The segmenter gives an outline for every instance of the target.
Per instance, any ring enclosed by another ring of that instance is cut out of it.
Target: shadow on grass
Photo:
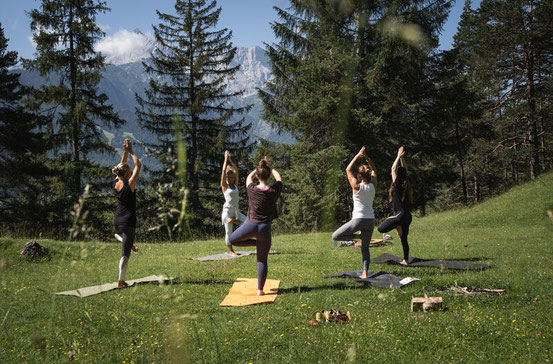
[[[491,260],[491,258],[485,257],[472,257],[470,258],[452,258],[442,259],[445,260],[462,261],[476,261]]]
[[[357,282],[353,280],[346,281],[327,285],[316,286],[312,287],[306,286],[296,286],[285,288],[279,288],[278,291],[279,295],[284,294],[288,294],[303,293],[322,290],[333,290],[331,289],[340,290],[348,290],[365,289],[373,287],[368,284],[355,285],[350,283],[357,283]],[[365,282],[358,282],[363,283]]]
[[[199,285],[231,285],[235,282],[233,280],[213,279],[198,279],[196,280],[188,278],[180,278],[178,277],[166,284],[171,285],[180,285],[184,284]]]

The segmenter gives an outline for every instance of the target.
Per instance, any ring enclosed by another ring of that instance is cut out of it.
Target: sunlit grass
[[[52,258],[39,261],[29,261],[17,253],[27,240],[0,239],[0,357],[3,362],[54,362],[76,360],[87,362],[295,362],[492,362],[544,362],[552,360],[553,334],[553,225],[546,212],[553,209],[553,174],[548,174],[537,181],[516,188],[504,195],[469,209],[452,211],[414,220],[411,231],[411,251],[413,256],[424,258],[480,258],[480,262],[493,264],[494,268],[480,272],[461,272],[431,268],[406,268],[397,266],[371,265],[371,269],[422,279],[399,290],[367,289],[363,284],[343,279],[321,279],[322,275],[361,268],[361,252],[352,248],[332,248],[330,233],[274,236],[272,248],[282,254],[269,256],[269,278],[281,280],[279,296],[274,304],[225,309],[218,306],[237,277],[256,277],[255,256],[219,262],[199,262],[186,259],[226,251],[221,231],[220,240],[185,243],[139,244],[140,252],[132,255],[127,275],[129,279],[155,274],[164,274],[179,278],[170,285],[147,284],[85,298],[55,296],[54,292],[116,281],[120,251],[120,244],[96,242],[87,243],[38,241],[52,250]],[[314,311],[332,308],[351,312],[353,320],[349,324],[307,325]],[[409,313],[411,296],[443,296],[445,309],[439,312],[414,314]],[[455,296],[447,289],[453,285],[506,289],[506,296]],[[392,246],[370,249],[373,257],[385,252],[401,256],[401,245],[396,237]]]

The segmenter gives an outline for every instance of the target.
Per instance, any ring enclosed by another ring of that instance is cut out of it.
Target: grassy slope
[[[235,308],[218,307],[236,277],[256,277],[255,257],[248,257],[226,262],[196,262],[184,258],[225,251],[223,240],[179,244],[139,244],[141,252],[131,257],[128,279],[159,273],[178,276],[179,282],[168,286],[144,285],[82,299],[54,296],[53,292],[116,280],[120,247],[114,243],[73,243],[45,241],[40,242],[54,251],[53,259],[40,262],[28,262],[16,254],[25,241],[0,239],[0,355],[2,362],[79,360],[90,362],[165,362],[171,360],[181,362],[364,362],[377,361],[458,362],[505,361],[544,362],[553,360],[553,312],[552,225],[545,212],[553,207],[553,174],[547,174],[536,181],[516,188],[503,195],[472,208],[441,213],[413,221],[411,240],[411,255],[426,258],[476,258],[494,264],[495,268],[481,272],[468,272],[376,265],[370,267],[403,276],[415,276],[422,280],[400,290],[368,289],[362,284],[342,279],[321,279],[321,275],[360,268],[361,258],[359,249],[332,248],[329,233],[278,236],[273,239],[273,248],[283,254],[269,256],[269,278],[282,280],[280,294],[274,304]],[[306,324],[313,311],[331,308],[351,311],[353,319],[349,324],[312,326]],[[411,296],[443,295],[446,309],[439,313],[409,314]],[[503,297],[461,297],[442,291],[455,284],[462,286],[505,288],[509,294]],[[396,237],[392,246],[370,249],[373,257],[385,252],[401,255],[401,245]]]

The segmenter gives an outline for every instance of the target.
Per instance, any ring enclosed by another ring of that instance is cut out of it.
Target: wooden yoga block
[[[411,303],[411,312],[421,311],[436,310],[441,309],[443,300],[442,297],[428,297],[413,297]]]

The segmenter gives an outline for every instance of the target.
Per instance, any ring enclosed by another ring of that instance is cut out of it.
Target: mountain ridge
[[[103,130],[105,135],[114,135],[113,137],[107,138],[111,145],[118,148],[124,135],[131,136],[138,141],[152,141],[152,136],[138,124],[134,109],[138,106],[135,95],[143,95],[149,81],[150,77],[144,72],[142,62],[147,62],[150,57],[143,57],[139,59],[132,58],[145,52],[139,51],[129,58],[134,61],[124,63],[122,57],[106,57],[107,64],[102,72],[102,77],[98,86],[99,92],[105,93],[108,97],[108,103],[112,104],[115,110],[122,119],[126,120],[126,124],[120,128]],[[237,47],[235,58],[231,62],[231,66],[241,65],[233,79],[229,80],[228,91],[233,92],[243,90],[243,96],[230,101],[236,106],[250,103],[254,105],[247,114],[242,115],[247,123],[251,123],[250,136],[252,142],[260,138],[288,144],[296,142],[289,133],[281,133],[261,118],[262,108],[261,102],[257,96],[257,88],[263,88],[265,84],[271,77],[269,62],[264,50],[256,45],[249,47]],[[38,72],[21,69],[11,71],[21,73],[20,79],[22,84],[36,87],[47,82],[45,78],[40,76]],[[59,79],[55,76],[51,76],[49,83],[56,83]],[[153,50],[153,44],[148,43],[147,47]]]

